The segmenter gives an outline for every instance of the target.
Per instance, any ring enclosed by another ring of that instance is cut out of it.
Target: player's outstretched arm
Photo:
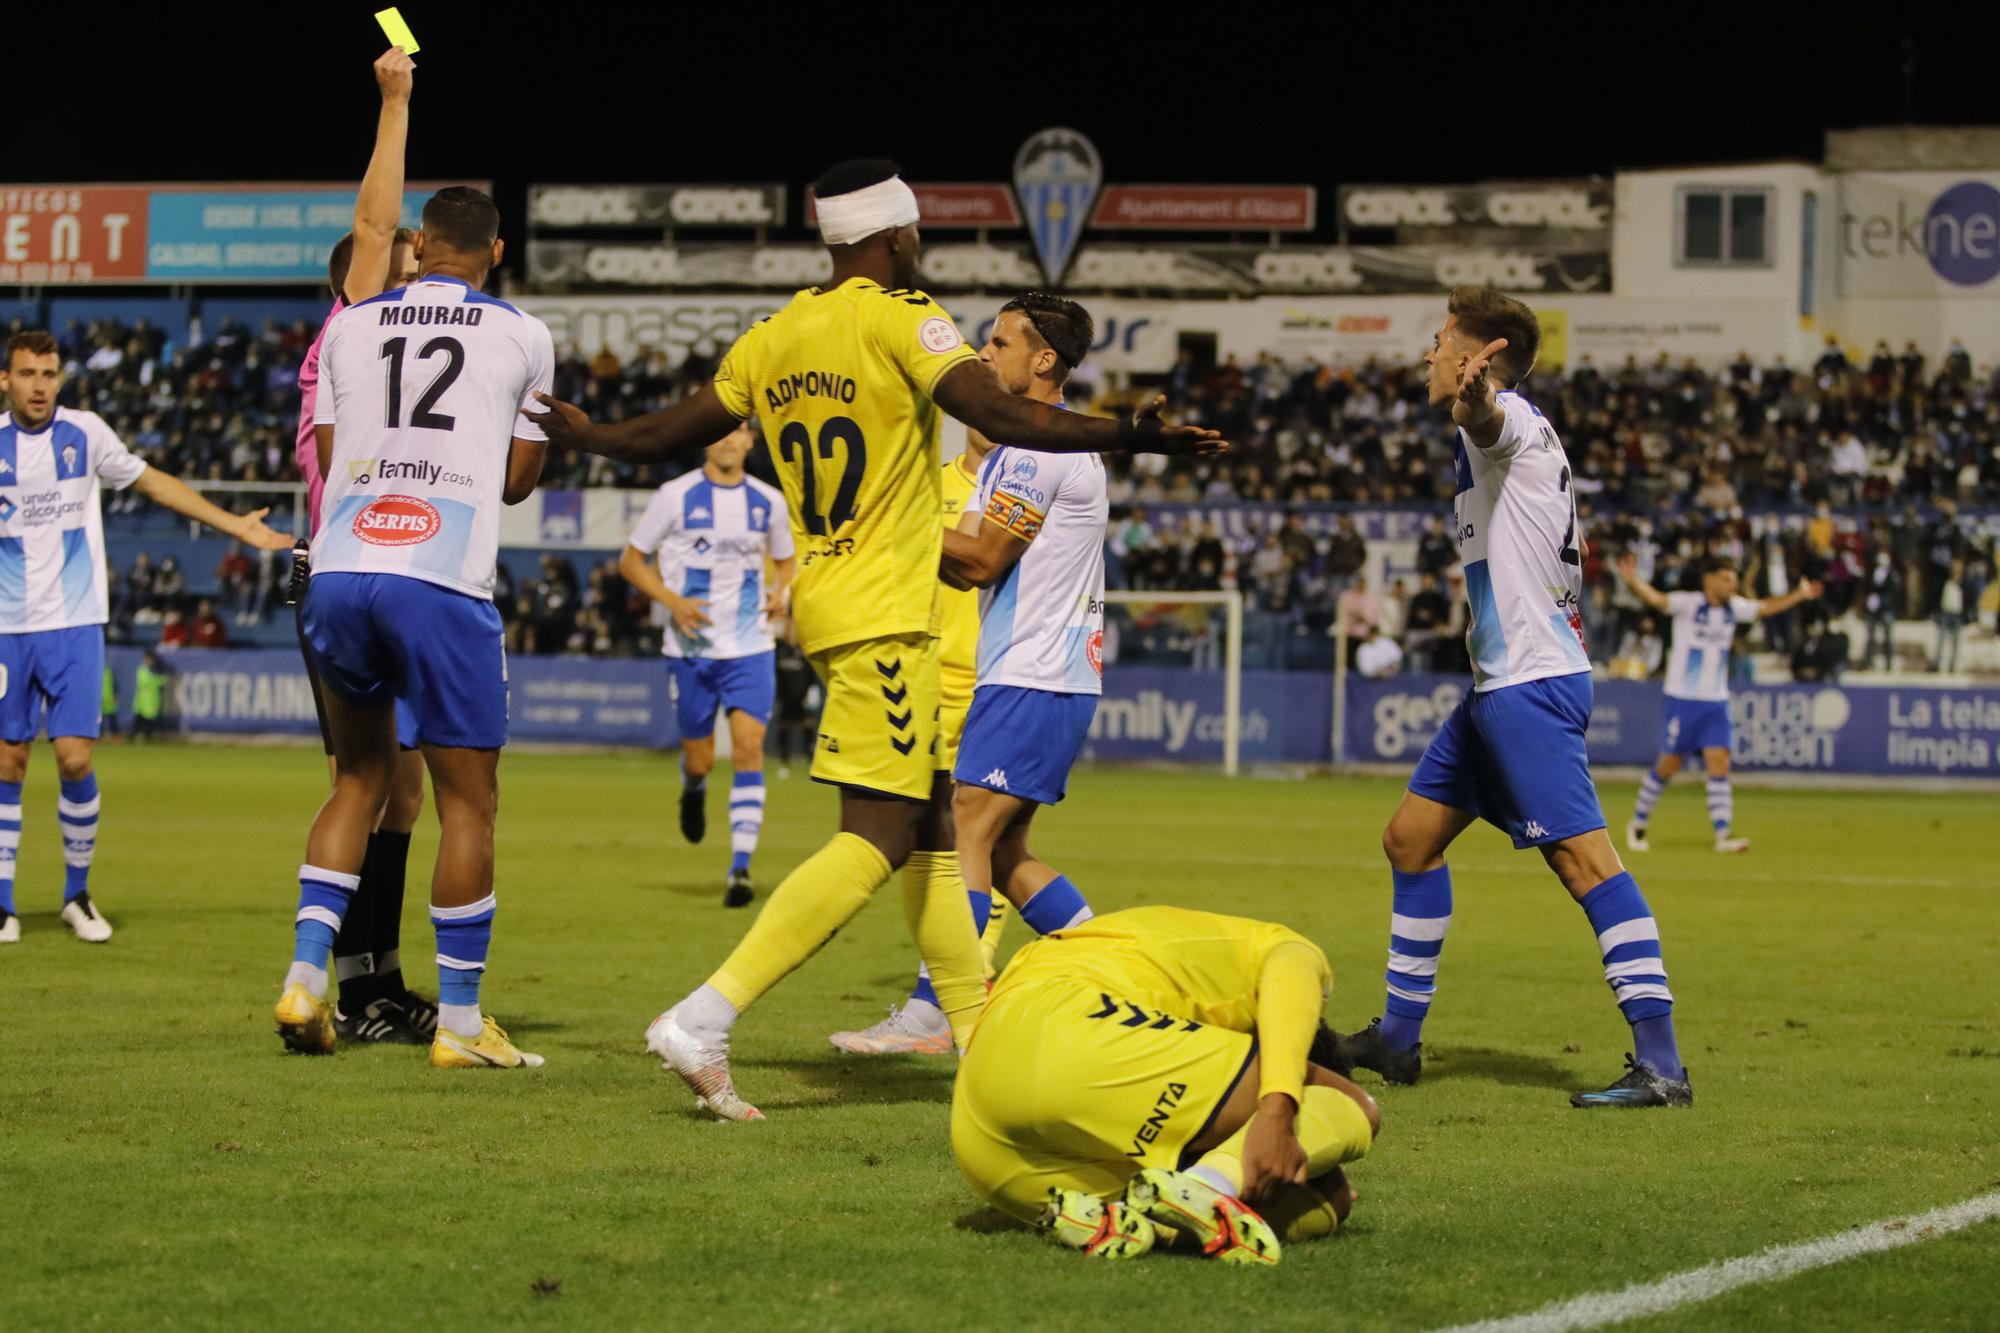
[[[382,101],[373,151],[359,190],[353,222],[354,248],[342,294],[350,305],[376,296],[386,289],[395,234],[400,221],[404,187],[409,102],[413,86],[414,61],[400,47],[392,47],[373,63]]]
[[[1781,597],[1761,599],[1758,603],[1759,618],[1784,613],[1807,601],[1816,600],[1823,594],[1823,584],[1812,580],[1802,580],[1791,592]]]
[[[1670,604],[1667,596],[1637,575],[1637,556],[1628,552],[1617,561],[1615,568],[1619,577],[1645,606],[1658,613],[1669,614]]]
[[[293,539],[266,526],[261,520],[270,511],[266,507],[241,516],[214,505],[177,478],[148,466],[133,485],[134,489],[154,502],[177,513],[196,520],[258,549],[277,551],[291,549]]]
[[[1008,393],[988,366],[969,360],[946,372],[932,391],[933,401],[946,412],[991,440],[1044,453],[1103,452],[1144,452],[1170,454],[1212,454],[1227,451],[1228,443],[1216,430],[1168,423],[1158,415],[1165,399],[1154,399],[1123,420],[1092,418]]]
[[[549,409],[543,413],[522,412],[545,432],[550,442],[579,451],[595,453],[621,462],[646,463],[663,461],[696,448],[703,448],[727,436],[742,420],[723,405],[712,384],[667,409],[615,423],[593,423],[580,408],[541,392],[534,396]]]

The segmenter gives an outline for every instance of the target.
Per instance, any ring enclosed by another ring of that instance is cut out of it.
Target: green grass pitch
[[[1757,845],[1740,859],[1709,852],[1698,784],[1670,790],[1636,870],[1661,922],[1698,1104],[1687,1113],[1572,1112],[1564,1094],[1612,1078],[1628,1045],[1585,923],[1537,858],[1476,827],[1455,852],[1456,909],[1420,1087],[1383,1090],[1385,1134],[1353,1175],[1363,1202],[1344,1235],[1290,1250],[1278,1271],[1242,1273],[1175,1256],[1099,1266],[997,1223],[963,1186],[946,1145],[950,1060],[849,1058],[826,1046],[827,1030],[868,1024],[901,995],[914,963],[894,887],[738,1027],[738,1084],[771,1118],[759,1126],[710,1124],[641,1047],[644,1025],[717,963],[750,919],[719,907],[727,843],[717,791],[708,844],[690,850],[675,829],[670,757],[512,754],[503,765],[498,921],[486,1003],[548,1067],[525,1073],[433,1071],[416,1048],[346,1049],[330,1060],[283,1056],[268,1017],[288,955],[296,863],[325,779],[318,755],[301,749],[107,747],[96,895],[119,933],[107,947],[81,946],[56,921],[61,869],[52,760],[39,746],[30,778],[18,894],[26,936],[0,956],[0,1327],[660,1327],[928,1329],[1187,1326],[1415,1329],[1513,1313],[2000,1187],[2000,826],[1989,794],[1738,791],[1739,826]],[[1104,910],[1167,901],[1285,921],[1323,944],[1337,973],[1329,1017],[1353,1025],[1378,1009],[1389,889],[1377,839],[1398,792],[1391,780],[1227,781],[1208,774],[1092,770],[1045,820],[1039,846]],[[1991,1327],[2000,1238],[1993,1226],[1733,1295],[1661,1320],[1666,1328]],[[831,830],[834,797],[797,776],[774,782],[758,878],[768,888]],[[418,832],[404,950],[428,988],[432,947],[422,900],[435,833]],[[1604,791],[1621,825],[1631,789]]]

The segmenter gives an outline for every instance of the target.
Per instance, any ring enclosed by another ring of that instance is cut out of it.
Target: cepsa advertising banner
[[[0,284],[61,286],[123,284],[324,282],[331,248],[351,229],[357,186],[331,183],[242,186],[219,184],[74,185],[0,185]],[[416,227],[424,202],[447,182],[410,183],[403,198],[401,225]]]

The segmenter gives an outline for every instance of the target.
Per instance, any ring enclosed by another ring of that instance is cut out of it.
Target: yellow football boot
[[[314,996],[303,984],[294,983],[286,988],[273,1011],[278,1034],[289,1049],[304,1054],[331,1054],[335,1048],[335,1035],[328,1001]]]
[[[545,1062],[542,1056],[518,1049],[491,1015],[483,1015],[483,1030],[477,1039],[465,1038],[439,1024],[430,1051],[430,1064],[440,1068],[502,1068],[541,1067]]]

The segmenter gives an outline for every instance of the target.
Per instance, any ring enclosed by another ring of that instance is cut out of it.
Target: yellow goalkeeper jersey
[[[831,290],[801,290],[783,309],[741,334],[721,363],[713,385],[725,407],[740,418],[758,417],[788,503],[800,564],[793,588],[793,612],[802,650],[809,655],[862,640],[935,631],[941,542],[938,443],[940,413],[929,395],[945,372],[977,357],[945,310],[925,294],[855,278]]]

